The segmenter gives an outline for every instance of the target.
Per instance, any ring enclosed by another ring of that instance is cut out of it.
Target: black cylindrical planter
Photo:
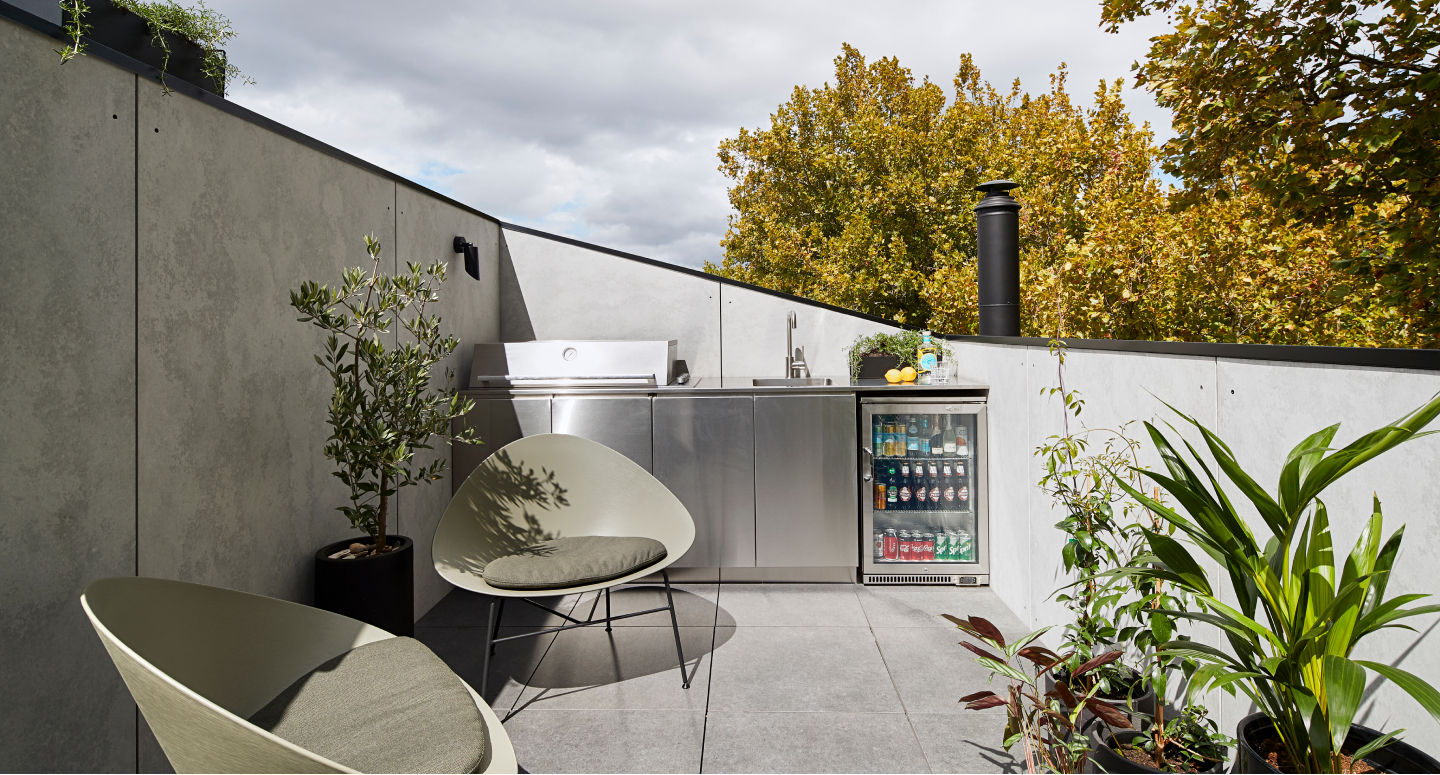
[[[330,559],[330,555],[362,539],[351,538],[336,542],[321,549],[315,554],[315,607],[353,618],[400,636],[414,636],[414,543],[405,536],[391,536],[387,537],[387,544],[397,547],[380,556],[349,560]]]
[[[1236,735],[1238,750],[1233,773],[1278,773],[1259,752],[1259,743],[1274,734],[1272,721],[1263,713],[1254,713],[1239,721]],[[1410,773],[1440,773],[1440,762],[1418,749],[1402,741],[1394,741],[1363,759],[1383,772]],[[1381,732],[1359,725],[1352,725],[1342,749],[1353,751],[1381,736]]]
[[[1018,218],[1021,204],[1006,193],[1020,185],[1010,181],[998,180],[980,184],[976,190],[984,192],[985,196],[975,208],[977,223],[979,322],[978,333],[983,336],[1020,336],[1020,312]]]
[[[1089,733],[1091,745],[1090,765],[1086,771],[1101,773],[1144,773],[1163,772],[1163,770],[1137,764],[1115,750],[1114,745],[1131,743],[1141,733],[1137,731],[1123,730],[1113,730],[1105,724],[1097,724],[1092,727]],[[1204,773],[1218,773],[1223,771],[1225,762],[1223,755],[1221,759],[1198,771]]]

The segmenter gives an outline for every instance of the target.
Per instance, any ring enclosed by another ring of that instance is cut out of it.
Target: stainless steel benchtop
[[[705,377],[692,380],[691,384],[644,387],[566,387],[552,386],[464,389],[460,392],[469,395],[641,395],[664,396],[747,395],[783,395],[856,394],[871,397],[887,395],[904,396],[957,394],[966,395],[988,395],[989,385],[961,377],[958,381],[941,385],[893,385],[881,380],[863,380],[855,384],[843,377],[830,377],[833,384],[797,387],[785,386],[754,386],[753,380],[760,377],[745,376],[741,377]]]

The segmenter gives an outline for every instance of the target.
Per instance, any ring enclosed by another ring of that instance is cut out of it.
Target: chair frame
[[[432,559],[438,573],[453,585],[491,597],[483,646],[483,674],[479,692],[486,695],[490,659],[498,643],[604,624],[608,633],[616,620],[669,611],[684,690],[689,688],[697,668],[687,671],[667,568],[688,552],[695,538],[694,520],[677,497],[647,471],[620,453],[592,440],[565,434],[538,434],[513,441],[491,454],[461,483],[437,526],[432,543]],[[541,521],[519,508],[487,498],[487,476],[497,474],[501,466],[515,466],[507,455],[516,454],[519,468],[536,465],[563,468],[570,497],[585,501],[547,515],[546,524],[556,527],[556,535],[645,535],[664,543],[667,556],[654,563],[605,582],[552,589],[513,589],[490,586],[482,577],[485,563],[515,551],[498,549],[484,527],[506,523],[517,524],[526,519]],[[666,606],[612,616],[610,589],[651,577],[658,573],[666,593]],[[498,638],[504,601],[512,597],[560,618],[565,624],[533,632]],[[536,602],[530,598],[583,593],[598,592],[585,621]],[[595,618],[602,590],[607,604],[604,618]],[[615,509],[616,502],[627,504],[627,508]]]

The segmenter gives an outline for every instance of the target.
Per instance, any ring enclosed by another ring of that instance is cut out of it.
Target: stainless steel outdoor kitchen
[[[959,377],[928,385],[810,375],[803,350],[787,347],[782,376],[692,377],[684,361],[675,359],[677,341],[558,341],[476,343],[465,397],[475,403],[462,422],[476,430],[485,444],[453,446],[454,482],[458,484],[484,459],[514,439],[545,433],[566,433],[594,440],[623,454],[662,481],[692,513],[696,529],[694,546],[670,571],[677,580],[693,581],[988,585],[987,385]]]

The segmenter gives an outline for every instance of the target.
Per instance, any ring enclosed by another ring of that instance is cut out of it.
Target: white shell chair
[[[457,491],[436,529],[431,556],[438,574],[457,587],[491,596],[480,694],[485,695],[490,659],[495,643],[604,623],[609,631],[611,621],[669,610],[684,688],[688,689],[694,673],[687,675],[667,569],[690,549],[695,537],[694,519],[672,492],[642,468],[623,455],[595,441],[564,434],[542,434],[519,439],[498,450],[476,468]],[[604,582],[560,589],[524,590],[493,587],[482,576],[487,563],[552,538],[583,536],[647,537],[663,543],[667,555],[654,564]],[[660,572],[666,590],[667,606],[611,617],[609,588]],[[513,597],[560,617],[571,624],[516,636],[497,638],[504,601]],[[594,619],[595,605],[584,622],[528,599],[537,596],[567,595],[601,590],[605,592],[606,618]]]
[[[387,632],[341,615],[281,600],[197,584],[149,578],[123,577],[99,580],[87,586],[81,598],[83,607],[176,772],[244,772],[347,773],[356,771],[306,750],[255,726],[246,720],[299,678],[330,659],[364,644],[395,637]],[[486,737],[481,772],[514,773],[519,770],[512,746],[497,716],[472,688],[466,686],[482,717]]]

